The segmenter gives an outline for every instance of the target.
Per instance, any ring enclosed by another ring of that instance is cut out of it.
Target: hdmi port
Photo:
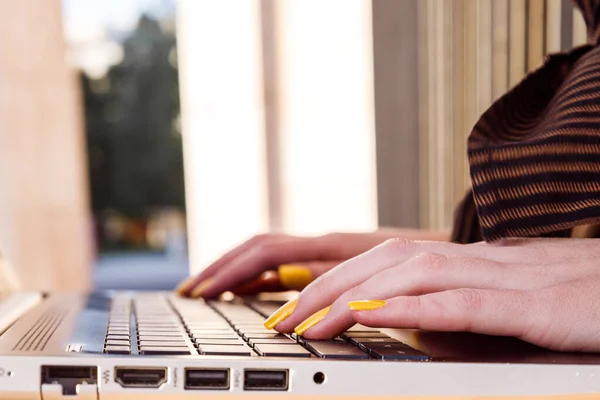
[[[125,388],[159,388],[167,382],[167,368],[129,367],[115,367],[115,381]]]

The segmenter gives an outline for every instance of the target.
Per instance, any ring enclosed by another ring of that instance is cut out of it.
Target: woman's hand
[[[286,333],[295,330],[308,338],[321,339],[333,337],[356,323],[376,327],[420,329],[434,331],[462,331],[501,336],[514,336],[540,346],[563,351],[600,351],[600,239],[517,239],[495,244],[480,243],[469,245],[435,242],[420,242],[392,239],[336,267],[310,284],[298,297],[268,319],[265,325]]]
[[[229,290],[245,294],[262,291],[288,290],[292,289],[301,290],[315,278],[343,262],[379,244],[392,237],[401,236],[413,239],[428,238],[445,239],[445,234],[413,230],[398,230],[390,229],[367,233],[338,233],[315,237],[301,237],[276,234],[258,235],[232,250],[216,261],[200,274],[185,281],[176,289],[180,295],[194,297],[213,297]]]

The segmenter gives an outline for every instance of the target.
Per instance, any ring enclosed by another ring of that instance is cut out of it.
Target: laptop
[[[4,272],[0,284],[0,399],[130,399],[245,398],[253,395],[257,398],[307,398],[311,396],[346,398],[406,397],[431,399],[451,397],[498,396],[513,397],[580,394],[577,399],[597,398],[600,394],[600,357],[594,355],[553,353],[510,339],[473,335],[384,330],[357,325],[331,341],[314,341],[291,335],[283,335],[264,329],[263,320],[282,304],[273,298],[225,298],[218,300],[183,299],[169,292],[144,292],[112,291],[90,294],[21,292],[5,284],[8,275]]]

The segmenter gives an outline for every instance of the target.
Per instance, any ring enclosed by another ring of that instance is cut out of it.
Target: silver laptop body
[[[279,305],[274,302],[254,300],[209,301],[181,299],[169,293],[108,292],[89,294],[66,294],[16,293],[3,300],[0,305],[0,399],[149,399],[162,396],[169,399],[206,398],[231,398],[249,395],[294,397],[300,395],[377,397],[382,396],[512,396],[578,394],[600,394],[600,357],[592,355],[550,353],[511,339],[491,338],[473,335],[432,334],[382,330],[356,326],[334,341],[320,342],[308,341],[292,336],[278,336],[262,327],[263,319]]]

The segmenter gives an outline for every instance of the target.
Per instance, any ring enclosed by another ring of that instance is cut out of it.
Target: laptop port
[[[141,367],[115,367],[115,381],[120,384],[124,388],[159,388],[167,382],[167,376],[168,368]]]
[[[278,391],[287,391],[289,386],[289,382],[288,378],[289,372],[288,370],[270,370],[246,369],[244,372],[244,389],[249,391],[253,390]]]
[[[97,385],[98,370],[98,366],[45,366],[47,365],[41,367],[41,380],[42,384],[58,384],[62,386],[62,394],[65,395],[72,396],[77,395],[77,389],[78,385],[83,384]]]
[[[230,373],[229,369],[193,369],[185,369],[185,390],[228,390],[230,386]]]

